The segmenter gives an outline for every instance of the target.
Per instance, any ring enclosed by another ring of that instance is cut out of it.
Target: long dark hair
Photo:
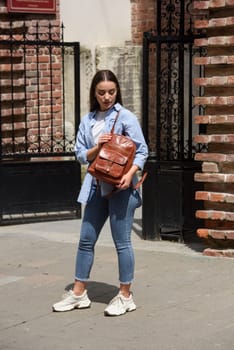
[[[94,76],[91,83],[90,90],[90,96],[89,94],[90,100],[90,111],[94,111],[98,109],[99,108],[99,104],[95,96],[95,89],[97,85],[98,84],[103,81],[111,81],[115,83],[116,84],[117,92],[116,99],[116,103],[118,103],[122,104],[122,98],[120,88],[120,86],[117,78],[113,72],[109,70],[99,70]]]

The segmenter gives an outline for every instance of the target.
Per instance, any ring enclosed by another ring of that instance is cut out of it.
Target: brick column
[[[196,160],[202,161],[202,173],[195,174],[195,181],[204,182],[204,191],[200,191],[196,193],[196,199],[204,202],[204,210],[200,210],[196,212],[197,218],[204,219],[204,227],[197,230],[198,236],[202,237],[218,247],[234,247],[234,54],[234,0],[212,0],[208,1],[194,1],[194,7],[200,11],[208,11],[208,18],[204,20],[199,20],[195,22],[196,28],[206,29],[207,38],[196,40],[195,45],[199,47],[203,47],[207,48],[207,57],[195,58],[195,64],[205,66],[205,78],[195,78],[195,84],[204,88],[204,96],[195,98],[195,104],[204,106],[205,110],[205,115],[200,115],[196,116],[196,123],[206,125],[206,134],[196,136],[195,141],[199,143],[205,143],[208,147],[208,153],[196,153]]]
[[[156,1],[154,0],[131,0],[131,19],[132,39],[132,43],[138,45],[142,45],[143,37],[143,33],[155,28],[156,26]]]

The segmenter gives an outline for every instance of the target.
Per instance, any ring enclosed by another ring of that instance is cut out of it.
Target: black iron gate
[[[193,60],[194,55],[202,55],[201,50],[194,47],[194,39],[201,36],[201,33],[196,33],[193,26],[194,18],[192,11],[192,1],[166,0],[168,1],[156,1],[157,17],[155,30],[144,33],[143,50],[143,129],[151,152],[146,166],[149,176],[143,187],[143,233],[145,238],[158,239],[165,237],[175,237],[183,240],[186,232],[194,232],[198,223],[195,218],[195,212],[197,204],[195,200],[195,192],[198,188],[198,184],[193,181],[194,173],[200,169],[200,164],[194,161],[194,155],[198,150],[193,143],[193,136],[201,131],[194,123],[194,114],[198,112],[193,104],[193,96],[203,92],[196,91],[193,82],[194,76],[202,76],[202,69],[194,67]]]
[[[32,221],[79,217],[81,216],[81,209],[76,200],[81,181],[80,167],[74,156],[74,148],[75,136],[80,117],[80,52],[79,43],[68,43],[55,36],[51,26],[47,33],[41,32],[37,25],[34,32],[28,34],[26,24],[20,22],[20,28],[13,24],[8,29],[1,29],[0,38],[0,225],[16,222]]]

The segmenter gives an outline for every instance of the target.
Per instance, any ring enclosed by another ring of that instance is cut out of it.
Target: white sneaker
[[[133,300],[132,293],[130,294],[129,298],[124,297],[121,293],[120,291],[117,296],[112,299],[109,304],[106,308],[104,312],[105,315],[112,316],[118,316],[126,313],[127,312],[134,311],[136,308],[136,306]]]
[[[60,302],[54,304],[52,308],[54,312],[55,311],[60,312],[73,310],[73,309],[77,308],[78,309],[86,308],[90,307],[91,303],[90,299],[88,297],[86,289],[83,294],[80,296],[76,296],[71,289],[64,297]]]

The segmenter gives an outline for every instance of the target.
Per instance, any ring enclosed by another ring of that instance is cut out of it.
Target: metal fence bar
[[[1,83],[2,73],[0,69],[0,106],[2,106],[2,85]],[[0,140],[2,140],[2,126],[1,128],[2,122],[2,110],[0,107]],[[2,159],[2,141],[0,141],[0,163]]]
[[[24,110],[24,120],[25,130],[24,128],[25,143],[24,152],[26,152],[28,148],[28,139],[27,132],[28,128],[27,113],[27,103],[25,103]],[[27,100],[27,92],[26,88],[27,84],[27,76],[28,75],[24,74],[24,98],[26,102]],[[26,61],[25,56],[26,58],[26,45],[24,44],[23,46],[24,68],[25,73],[27,70]]]
[[[75,99],[75,136],[77,132],[80,120],[80,44],[78,43],[77,42],[74,46],[74,65],[75,81],[74,79],[75,85],[74,87]]]
[[[148,128],[149,120],[149,112],[148,108],[149,104],[149,91],[148,87],[149,83],[149,69],[148,71],[149,63],[149,51],[148,46],[149,42],[147,37],[147,33],[146,32],[143,38],[143,76],[142,83],[143,81],[142,104],[142,127],[143,131],[147,144],[149,144],[149,132]]]

